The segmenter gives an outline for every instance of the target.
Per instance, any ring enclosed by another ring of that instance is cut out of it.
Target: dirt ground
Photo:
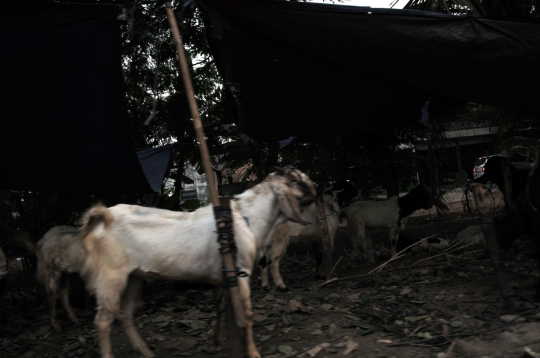
[[[538,277],[538,269],[532,255],[532,241],[523,239],[504,252],[504,259],[516,298],[512,308],[505,308],[489,258],[482,257],[483,249],[479,245],[443,251],[434,247],[411,250],[401,258],[388,263],[381,273],[361,277],[383,262],[367,267],[362,260],[351,256],[346,244],[337,248],[335,272],[341,280],[325,284],[325,280],[316,280],[309,274],[314,262],[308,252],[289,254],[282,266],[282,274],[291,291],[285,293],[261,290],[257,270],[252,279],[252,302],[254,310],[254,335],[260,352],[266,358],[315,357],[410,358],[496,358],[540,357],[540,301],[533,298]],[[145,304],[136,316],[137,328],[158,357],[232,357],[229,351],[217,352],[212,344],[215,319],[212,291],[211,287],[165,282],[155,282],[144,286]],[[79,303],[76,310],[82,321],[81,327],[75,327],[60,308],[59,317],[64,330],[60,333],[51,330],[44,291],[39,287],[28,292],[22,291],[2,296],[0,311],[0,357],[99,357],[98,345],[92,320],[96,311]],[[136,358],[141,355],[133,351],[119,325],[115,323],[112,335],[116,357]],[[417,215],[410,225],[419,227],[435,220],[436,215]],[[459,209],[448,215],[446,221],[458,220],[465,215]],[[451,241],[456,235],[447,231],[443,236]],[[326,265],[327,273],[332,268]]]

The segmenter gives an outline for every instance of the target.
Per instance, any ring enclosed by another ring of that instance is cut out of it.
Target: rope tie
[[[319,221],[331,216],[334,214],[338,215],[339,217],[339,213],[335,210],[333,205],[331,205],[330,208],[331,213],[327,215],[326,215],[322,218],[318,218],[317,216],[317,222],[319,222]]]
[[[237,253],[237,247],[234,240],[233,223],[232,213],[230,207],[216,206],[214,208],[214,214],[217,226],[218,242],[220,246],[218,250],[221,255],[229,253]],[[222,267],[224,286],[227,287],[233,287],[238,286],[238,277],[245,277],[249,275],[245,272],[241,271],[239,267],[229,269]],[[230,276],[226,274],[232,272],[237,274],[234,276]]]

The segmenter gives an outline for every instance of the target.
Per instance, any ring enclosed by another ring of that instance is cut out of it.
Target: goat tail
[[[83,227],[82,228],[82,235],[83,241],[102,224],[104,228],[109,228],[113,221],[114,221],[114,217],[110,210],[101,204],[96,204],[85,213],[82,220]]]
[[[96,285],[98,280],[99,270],[102,265],[103,255],[107,253],[103,249],[104,230],[112,224],[114,217],[108,208],[99,203],[89,209],[83,216],[81,222],[82,223],[81,234],[84,248],[87,254],[81,273],[87,283],[87,287],[90,291],[95,293]]]
[[[109,230],[115,220],[112,211],[101,204],[97,204],[86,212],[82,219],[82,239],[84,248],[86,252],[86,258],[81,272],[86,282],[87,289],[97,296],[98,307],[103,307],[112,312],[119,312],[120,308],[119,303],[121,300],[119,296],[123,292],[126,287],[129,274],[128,262],[123,245],[121,244],[113,231]]]

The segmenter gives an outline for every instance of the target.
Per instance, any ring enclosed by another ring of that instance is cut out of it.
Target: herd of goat
[[[209,205],[190,212],[176,212],[160,209],[122,204],[107,208],[99,204],[87,210],[82,219],[82,227],[57,226],[51,229],[35,244],[28,236],[20,235],[21,241],[37,258],[37,278],[45,286],[50,307],[51,325],[57,331],[61,330],[56,313],[56,301],[60,299],[70,319],[77,324],[78,319],[70,305],[65,273],[78,273],[83,276],[90,291],[97,299],[97,312],[94,322],[97,329],[102,357],[113,357],[110,335],[112,322],[117,318],[134,348],[145,357],[154,357],[153,353],[138,333],[133,320],[133,310],[142,304],[141,288],[144,279],[159,279],[186,282],[202,282],[216,285],[216,299],[223,297],[223,273],[213,208]],[[345,207],[356,193],[343,182],[325,191],[321,196],[327,225],[330,247],[325,247],[325,236],[318,224],[320,217],[315,203],[316,191],[312,182],[303,172],[291,166],[278,168],[259,184],[234,197],[230,204],[236,250],[236,264],[242,273],[238,278],[238,282],[243,320],[237,320],[245,329],[246,354],[251,358],[260,357],[253,336],[250,291],[250,278],[257,261],[260,267],[263,287],[269,288],[267,271],[269,267],[278,290],[287,290],[279,271],[279,265],[290,243],[298,240],[312,242],[321,252],[333,250],[333,239],[339,227],[346,227],[354,245],[365,248],[364,241],[366,228],[387,228],[393,255],[399,234],[404,228],[408,217],[419,208],[428,209],[435,201],[429,189],[421,184],[402,197],[393,197],[383,201],[357,201]],[[519,170],[512,167],[515,207],[499,220],[501,231],[518,229],[536,236],[539,232],[540,180],[535,170]],[[492,181],[503,191],[505,186],[498,161],[491,159],[486,165],[485,174],[478,181]],[[225,310],[219,310],[214,342],[223,347],[222,326]],[[0,249],[0,279],[7,274],[5,257]],[[320,255],[316,261],[318,273],[322,260]]]

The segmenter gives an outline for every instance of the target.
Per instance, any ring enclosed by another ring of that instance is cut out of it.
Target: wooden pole
[[[497,241],[493,224],[493,219],[489,212],[489,208],[486,202],[484,191],[481,185],[477,184],[473,189],[473,191],[479,215],[481,227],[486,247],[491,259],[497,279],[497,281],[501,287],[502,295],[506,305],[510,305],[514,295],[512,288],[506,274],[502,258],[502,254]]]
[[[325,206],[323,198],[319,195],[316,200],[317,221],[323,237],[322,242],[325,254],[329,259],[331,269],[335,265],[334,258],[334,246],[332,241],[331,243],[328,227],[326,216]],[[330,272],[331,275],[334,272]],[[328,277],[329,280],[332,277]]]
[[[171,2],[166,2],[166,11],[168,20],[170,25],[177,51],[181,72],[192,117],[195,131],[198,139],[200,152],[205,172],[207,178],[211,201],[214,207],[220,207],[220,201],[214,177],[209,153],[204,134],[202,123],[197,105],[185,54],[179,30],[172,7]],[[245,317],[240,298],[240,294],[238,285],[233,287],[228,287],[237,322],[241,327],[245,326]],[[234,252],[230,251],[222,255],[223,266],[226,270],[226,276],[232,277],[236,277]],[[217,223],[218,227],[221,224]]]

